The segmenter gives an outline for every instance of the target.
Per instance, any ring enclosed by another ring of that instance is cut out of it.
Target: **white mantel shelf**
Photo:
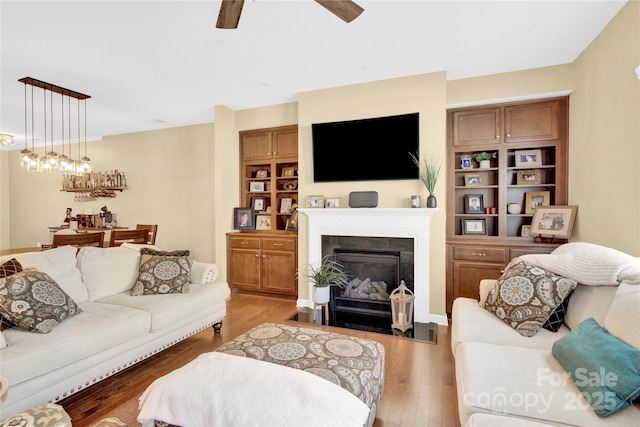
[[[414,293],[415,297],[414,312],[414,321],[424,323],[433,322],[441,324],[447,324],[446,317],[439,315],[432,315],[429,310],[429,232],[430,216],[439,209],[423,208],[303,208],[298,211],[308,216],[308,250],[309,264],[318,265],[322,257],[322,236],[351,236],[412,238],[414,242]],[[312,284],[309,284],[309,295],[313,294]]]

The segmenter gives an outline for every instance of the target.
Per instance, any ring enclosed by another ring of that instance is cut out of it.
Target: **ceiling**
[[[31,77],[91,96],[87,103],[89,141],[109,135],[213,122],[215,104],[237,110],[296,101],[299,92],[445,70],[450,80],[573,62],[626,2],[613,0],[528,1],[500,1],[356,0],[366,11],[348,25],[312,0],[246,0],[237,30],[215,29],[220,1],[0,1],[0,6],[0,132],[16,135],[16,148],[24,148],[24,85],[17,79]],[[43,140],[36,129],[36,146]]]

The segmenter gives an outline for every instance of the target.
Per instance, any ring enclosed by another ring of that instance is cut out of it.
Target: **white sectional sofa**
[[[78,253],[76,248],[68,246],[44,251],[5,256],[0,258],[0,265],[15,257],[25,269],[37,269],[46,273],[76,302],[81,311],[63,321],[49,333],[35,333],[14,326],[0,333],[0,374],[9,381],[8,395],[0,408],[0,420],[42,402],[55,402],[96,383],[212,325],[219,327],[226,313],[226,301],[230,294],[228,284],[217,281],[217,265],[192,261],[190,267],[190,284],[188,293],[178,293],[132,296],[130,290],[139,276],[140,245],[124,245],[120,247],[108,248],[83,247]]]
[[[469,427],[490,426],[640,426],[640,408],[637,397],[640,392],[640,275],[640,259],[605,247],[586,243],[568,243],[557,248],[553,253],[525,255],[519,258],[546,272],[551,272],[579,283],[569,295],[563,323],[557,332],[541,329],[531,336],[520,334],[509,316],[506,320],[490,310],[498,294],[509,287],[500,287],[509,276],[514,261],[508,266],[500,280],[483,280],[480,284],[479,300],[460,297],[453,302],[451,344],[455,360],[458,411],[461,425]],[[624,400],[628,395],[637,400],[630,406],[603,417],[594,412],[598,399],[609,408],[614,406],[614,397]],[[597,338],[582,339],[585,325],[592,325],[590,317],[597,322]],[[583,361],[601,354],[607,359],[607,363],[595,362],[599,369],[587,368],[591,362],[581,365]],[[594,393],[583,394],[581,386],[604,386]],[[578,369],[568,369],[577,374],[574,382],[563,365],[577,364]],[[615,341],[615,346],[597,344],[601,336]],[[637,390],[631,394],[618,391],[622,383]],[[625,371],[617,364],[625,364]]]

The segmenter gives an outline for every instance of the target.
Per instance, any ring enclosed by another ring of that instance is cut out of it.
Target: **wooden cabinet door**
[[[488,264],[464,262],[454,262],[453,269],[453,300],[458,297],[466,297],[479,299],[479,284],[482,279],[498,279],[501,275],[505,265],[499,264]]]
[[[295,275],[296,267],[296,256],[295,252],[281,252],[263,251],[261,256],[263,277],[262,286],[262,290],[272,292],[295,295],[297,292],[297,283]]]
[[[292,158],[297,158],[298,152],[298,134],[297,129],[292,130],[274,132],[273,137],[273,159]]]
[[[559,101],[547,101],[549,102],[530,103],[505,107],[504,113],[505,121],[505,137],[506,142],[524,142],[533,141],[556,140],[559,136]]]
[[[241,154],[243,161],[248,161],[266,159],[270,159],[272,155],[271,150],[271,136],[270,132],[257,132],[253,133],[250,132],[242,134]]]
[[[501,108],[488,108],[455,112],[453,113],[452,134],[452,142],[453,146],[461,146],[481,144],[492,144],[501,142],[500,138],[501,132]]]
[[[234,250],[229,251],[231,252],[230,269],[229,274],[231,278],[229,285],[235,287],[252,290],[260,290],[260,251],[256,250]]]

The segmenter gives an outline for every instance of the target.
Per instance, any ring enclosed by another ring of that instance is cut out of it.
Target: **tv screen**
[[[395,180],[418,179],[419,171],[409,153],[417,154],[419,147],[419,113],[399,115],[358,120],[312,124],[313,164],[314,182],[366,181],[377,180]]]

